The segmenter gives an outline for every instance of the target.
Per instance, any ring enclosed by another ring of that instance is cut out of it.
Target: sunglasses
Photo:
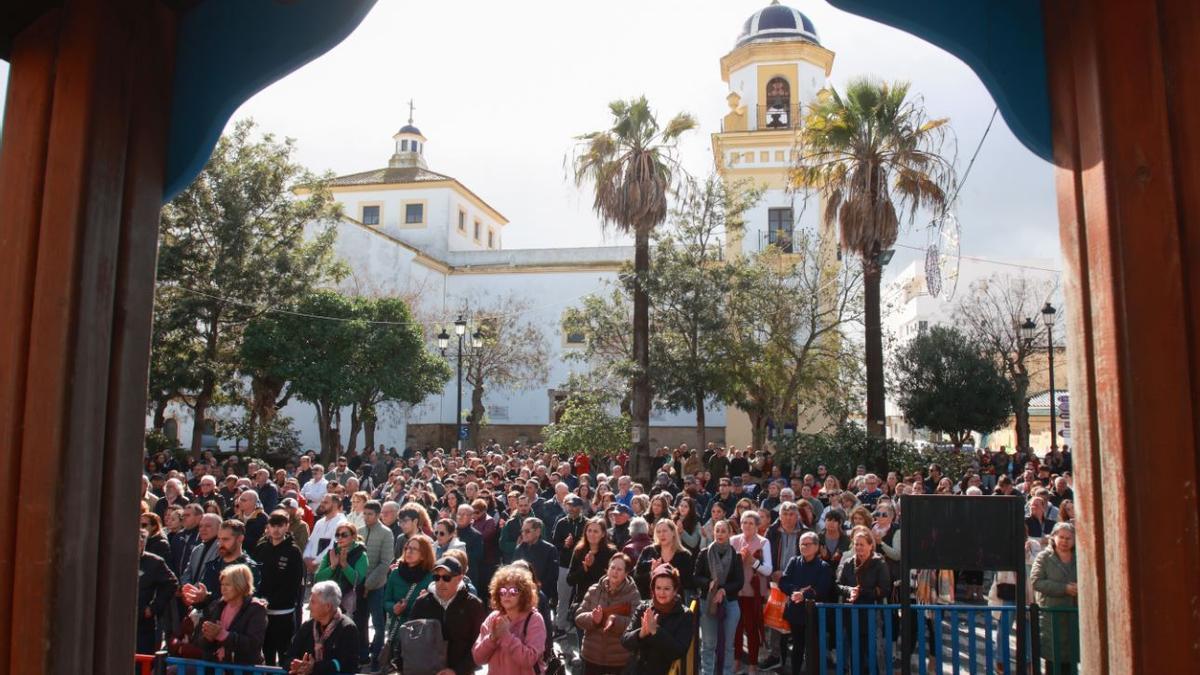
[[[450,533],[446,531],[439,530],[435,532],[436,536],[441,537],[450,535]]]
[[[517,596],[518,594],[518,589],[513,587],[505,587],[498,589],[499,593],[502,597]]]
[[[432,577],[435,581],[439,581],[448,583],[452,581],[455,577],[454,575],[444,574],[433,574]]]
[[[881,511],[873,512],[873,517],[877,518],[890,517],[891,515],[890,513]]]
[[[339,539],[347,539],[353,536],[349,531],[345,531],[337,533],[336,537]]]

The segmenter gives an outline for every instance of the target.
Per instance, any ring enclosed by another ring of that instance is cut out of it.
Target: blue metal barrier
[[[993,674],[1001,664],[1006,674],[1026,670],[1014,667],[1017,656],[1015,627],[1017,607],[1013,606],[943,605],[912,605],[907,620],[902,619],[901,604],[872,605],[815,604],[813,608],[815,620],[806,632],[806,657],[810,659],[808,672],[815,674],[889,675],[902,669],[905,633],[912,637],[911,664],[913,673],[950,673]],[[1026,644],[1032,645],[1030,629],[1026,626]],[[1029,665],[1031,656],[1027,654],[1023,660]]]
[[[165,665],[178,667],[180,675],[231,675],[250,675],[283,674],[286,670],[275,667],[225,664],[175,657],[166,657]]]

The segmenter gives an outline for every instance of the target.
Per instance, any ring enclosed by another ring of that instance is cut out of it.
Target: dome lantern
[[[389,160],[389,168],[415,167],[427,168],[423,153],[425,147],[426,139],[418,128],[413,125],[413,115],[414,105],[410,99],[408,123],[402,127],[393,137],[394,143],[394,153]]]

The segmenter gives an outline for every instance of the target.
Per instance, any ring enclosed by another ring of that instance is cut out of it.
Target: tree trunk
[[[752,444],[754,448],[761,448],[765,447],[766,437],[768,416],[763,413],[748,412],[752,428]]]
[[[165,413],[168,403],[168,398],[165,397],[160,400],[155,401],[154,406],[153,421],[152,425],[154,430],[159,432],[163,432],[165,427]]]
[[[633,353],[636,370],[633,387],[632,446],[629,472],[635,481],[649,487],[653,480],[649,447],[651,406],[652,402],[649,369],[649,299],[643,282],[650,272],[650,228],[640,226],[635,232],[635,250],[633,296]]]
[[[869,438],[884,438],[886,421],[885,405],[881,319],[881,301],[880,297],[882,268],[877,261],[877,255],[872,255],[863,261],[864,275],[865,357],[867,388],[866,427]]]
[[[319,437],[321,447],[320,452],[320,461],[326,465],[333,459],[334,440],[332,431],[333,414],[332,405],[321,402],[315,402],[314,405],[317,410],[317,417]]]
[[[351,423],[348,442],[346,448],[346,454],[351,454],[356,450],[357,444],[357,438],[362,426],[362,420],[359,411],[358,403],[352,404],[351,415]]]
[[[211,389],[206,381],[204,386],[196,397],[193,406],[193,425],[190,451],[193,456],[199,457],[202,450],[202,440],[204,429],[205,417],[211,396]]]
[[[697,447],[702,452],[706,445],[706,421],[705,398],[703,391],[696,391],[696,409]]]
[[[364,449],[375,449],[374,438],[375,430],[377,421],[376,416],[372,414],[366,417],[363,424],[364,442]]]
[[[484,390],[483,386],[472,385],[471,402],[471,410],[468,422],[468,437],[466,449],[478,449],[480,445],[478,436],[480,431],[481,423],[485,410],[483,402]]]

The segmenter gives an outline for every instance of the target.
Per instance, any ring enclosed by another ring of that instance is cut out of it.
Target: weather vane
[[[410,98],[410,101],[408,102],[409,108],[409,113],[408,124],[413,124],[413,112],[415,108],[413,99]]]

